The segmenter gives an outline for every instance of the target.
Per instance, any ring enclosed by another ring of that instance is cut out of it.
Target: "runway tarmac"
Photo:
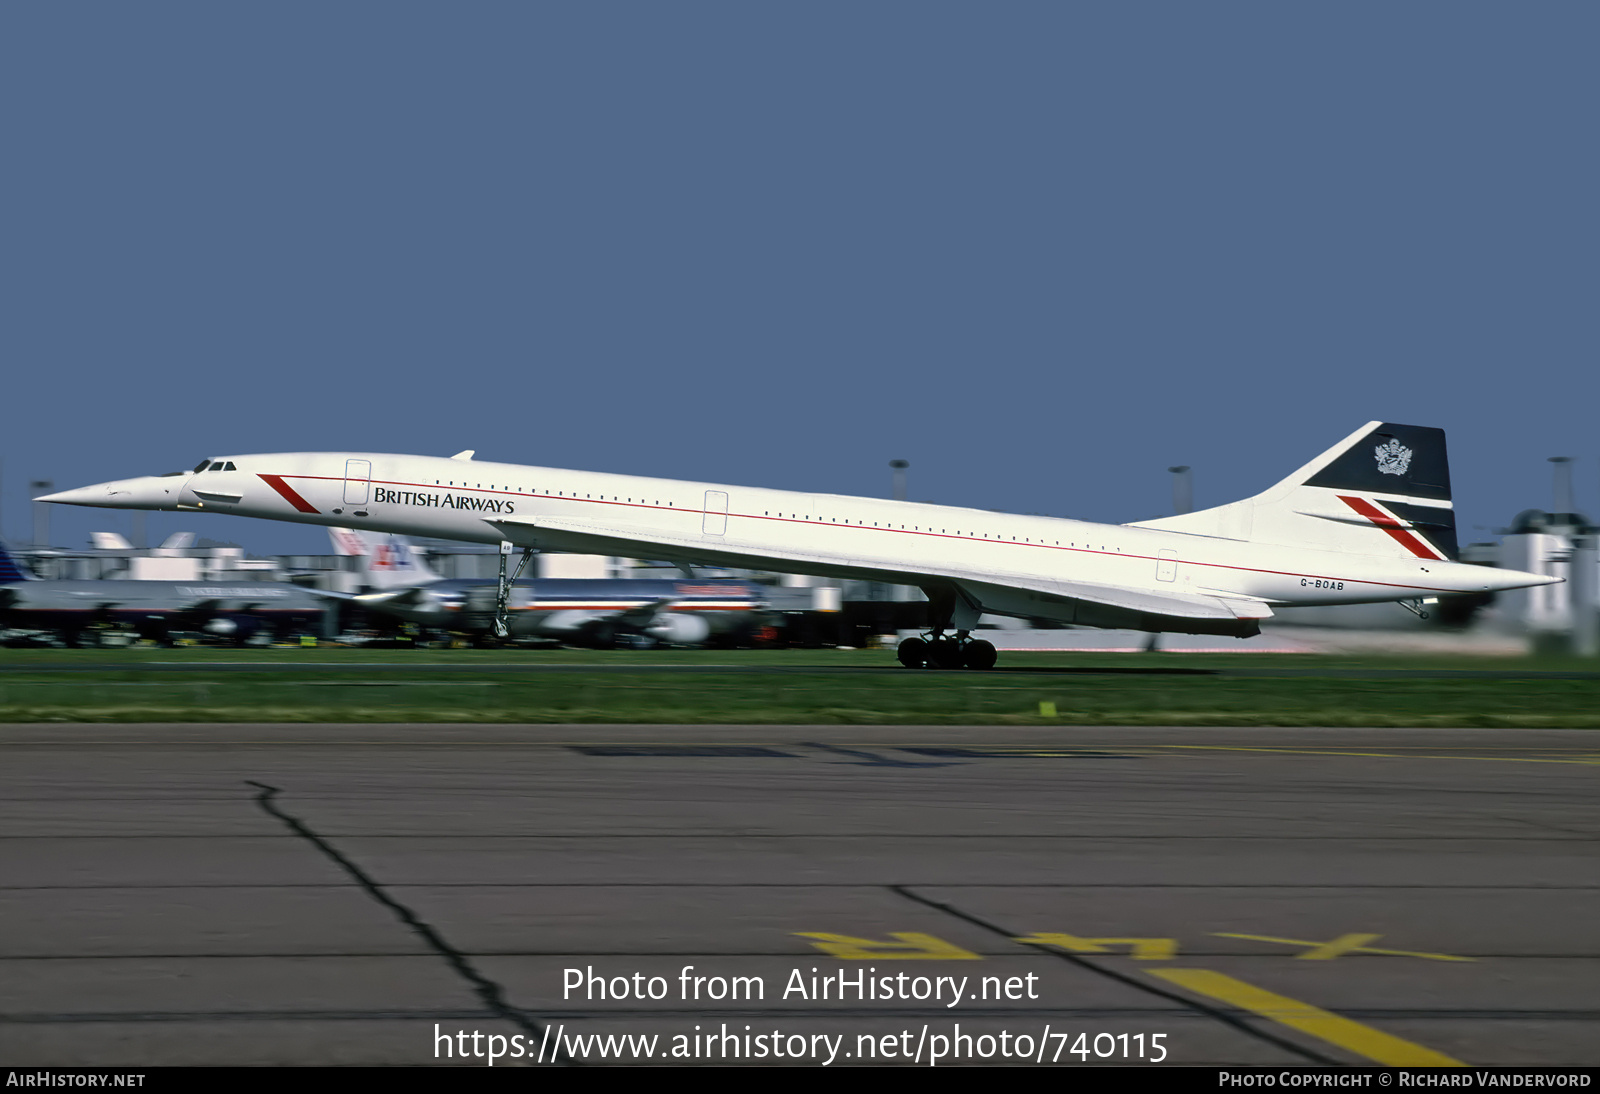
[[[1600,1064],[1599,808],[1594,793],[1600,750],[1594,731],[771,726],[127,725],[0,725],[0,1062],[13,1066],[207,1064],[461,1064],[494,1046],[561,1063],[918,1063],[1115,1062],[1296,1065],[1314,1063]],[[854,998],[851,985],[860,982],[901,998]]]
[[[168,661],[136,661],[121,665],[104,660],[14,663],[0,666],[0,680],[7,675],[103,674],[128,668],[146,678],[195,674],[281,674],[302,672],[420,676],[460,674],[614,674],[836,676],[918,675],[976,680],[1039,676],[1211,676],[1253,678],[1588,680],[1600,679],[1600,671],[1551,669],[1533,665],[1485,668],[1377,668],[1367,665],[1352,667],[1315,663],[1263,666],[1248,664],[1203,667],[1167,661],[1143,665],[998,665],[988,670],[943,670],[936,672],[906,669],[887,655],[881,665],[780,664],[753,659],[727,662],[659,662],[642,655],[638,660],[615,660],[602,663],[512,660],[491,662],[474,660],[444,661],[420,659],[373,662],[304,660],[275,661],[198,658]]]

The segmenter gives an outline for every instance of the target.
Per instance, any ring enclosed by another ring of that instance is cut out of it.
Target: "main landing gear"
[[[988,641],[970,638],[970,632],[977,624],[982,609],[971,596],[954,586],[934,586],[923,589],[930,602],[931,629],[924,636],[905,639],[897,648],[897,657],[904,666],[911,668],[989,670],[995,665],[997,654],[995,646]]]
[[[958,631],[952,637],[937,629],[924,637],[914,637],[903,640],[897,649],[897,656],[901,664],[909,668],[988,670],[994,667],[998,652],[993,644],[985,640],[970,638],[966,631]]]

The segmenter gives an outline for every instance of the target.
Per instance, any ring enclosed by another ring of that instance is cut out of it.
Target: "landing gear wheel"
[[[927,651],[928,643],[921,638],[911,637],[901,642],[897,649],[897,658],[903,666],[914,669],[923,667],[927,658]]]
[[[901,642],[897,649],[897,659],[907,668],[987,670],[993,668],[997,659],[997,651],[992,643],[982,640],[975,640],[962,636],[952,637],[935,633],[926,638],[912,637]]]
[[[997,659],[997,651],[993,644],[985,640],[972,640],[965,644],[961,652],[962,665],[966,668],[974,670],[988,670],[993,668]]]
[[[942,669],[953,669],[962,667],[963,661],[961,645],[957,640],[950,638],[937,638],[928,643],[926,659],[930,667]]]

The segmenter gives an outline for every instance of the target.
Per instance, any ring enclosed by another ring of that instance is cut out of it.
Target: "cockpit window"
[[[193,470],[193,473],[197,473],[203,471],[208,467],[210,460],[206,459],[197,464]]]
[[[225,466],[224,470],[231,471],[237,470],[233,461],[228,461]]]

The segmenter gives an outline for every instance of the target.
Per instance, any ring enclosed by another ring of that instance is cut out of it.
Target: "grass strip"
[[[511,656],[508,651],[458,651],[493,655],[420,660],[383,650],[389,661],[351,660],[348,651],[288,651],[246,668],[224,663],[210,651],[152,651],[164,657],[124,660],[114,651],[40,651],[54,658],[0,659],[0,722],[305,722],[831,724],[1159,725],[1600,728],[1600,674],[1592,663],[1374,658],[1234,657],[1212,673],[1168,673],[1163,667],[1207,668],[1197,659],[1143,655],[1038,658],[1042,671],[995,673],[880,671],[885,654],[868,651],[794,651],[794,657],[765,652],[626,654],[587,660],[564,659],[564,654]]]

